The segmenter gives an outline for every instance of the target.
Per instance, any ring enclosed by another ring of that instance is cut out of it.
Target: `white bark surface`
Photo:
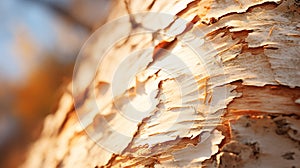
[[[61,99],[59,107],[56,113],[46,118],[43,131],[40,138],[31,148],[23,167],[144,167],[259,167],[296,167],[300,165],[300,104],[300,24],[299,7],[296,1],[262,0],[222,0],[182,1],[150,0],[142,1],[132,0],[115,4],[115,8],[111,13],[110,20],[123,15],[146,11],[167,13],[179,16],[191,22],[178,31],[174,31],[178,26],[175,21],[164,22],[166,32],[171,34],[175,37],[161,40],[153,40],[152,34],[140,34],[119,42],[120,45],[115,45],[101,63],[101,68],[97,69],[96,77],[92,79],[89,85],[79,84],[75,100],[82,100],[75,111],[72,94],[72,82]],[[81,69],[79,75],[88,76],[91,70],[88,65],[98,56],[100,42],[95,40],[84,63],[86,68]],[[111,78],[120,71],[129,72],[118,78]],[[151,48],[153,49],[129,55],[137,49]],[[123,29],[132,29],[130,19]],[[125,84],[110,89],[116,82]],[[187,41],[195,49],[196,53],[185,42]],[[124,116],[130,116],[132,120],[127,120]],[[81,120],[82,126],[78,120],[78,115]],[[196,52],[201,54],[200,60]]]

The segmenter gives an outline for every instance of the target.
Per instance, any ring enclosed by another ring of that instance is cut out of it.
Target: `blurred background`
[[[73,67],[78,53],[81,47],[90,34],[104,23],[111,7],[112,1],[108,0],[1,0],[0,3],[0,156],[0,167],[7,168],[16,167],[24,161],[26,152],[29,146],[38,136],[42,128],[42,124],[43,120],[46,115],[55,111],[55,104],[57,104],[66,84],[71,80]]]

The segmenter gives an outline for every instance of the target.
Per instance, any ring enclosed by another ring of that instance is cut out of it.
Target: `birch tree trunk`
[[[113,27],[101,36],[96,34],[92,41],[92,45],[83,51],[83,57],[72,82],[62,97],[57,111],[46,118],[41,136],[32,146],[22,167],[187,167],[298,167],[300,163],[300,17],[299,0],[188,0],[176,1],[156,0],[132,1],[117,1],[110,14],[109,21],[127,14],[132,14],[123,25],[122,29],[133,31],[150,23],[146,17],[153,14],[133,15],[138,12],[145,11],[176,16],[162,21],[162,29],[156,32],[137,34],[116,42],[110,49],[100,66],[92,66],[93,62],[98,59],[103,39],[109,39],[118,27]],[[172,34],[166,37],[160,34]],[[183,18],[187,23],[181,22]]]

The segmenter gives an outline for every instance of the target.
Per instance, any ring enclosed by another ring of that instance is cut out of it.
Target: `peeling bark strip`
[[[180,1],[150,0],[141,1],[132,0],[127,2],[118,1],[110,16],[110,20],[127,13],[143,11],[168,13],[188,20],[191,23],[182,25],[176,17],[165,24],[164,32],[173,35],[172,39],[162,39],[157,41],[155,34],[134,36],[120,42],[110,50],[109,59],[103,60],[102,70],[98,69],[95,77],[88,86],[82,88],[78,98],[81,102],[76,111],[72,108],[74,103],[71,93],[72,82],[69,86],[69,91],[62,96],[58,110],[46,118],[43,131],[39,139],[32,147],[28,154],[28,158],[22,167],[184,167],[296,167],[300,165],[300,26],[300,10],[298,1],[290,0],[184,0]],[[136,68],[140,70],[135,76],[136,81],[127,86],[122,86],[112,97],[110,88],[115,84],[111,78],[114,72],[122,71],[121,65],[128,65],[127,71]],[[87,67],[98,54],[97,48],[102,42],[95,40],[87,56]],[[142,25],[140,18],[130,18],[128,22],[129,28],[134,29]],[[128,57],[131,52],[152,46],[153,50]],[[132,116],[132,104],[147,112]],[[121,115],[130,116],[135,121],[129,122]],[[127,136],[123,139],[117,138],[120,132]],[[173,75],[168,75],[163,68],[170,70]],[[113,152],[104,148],[113,145]],[[191,47],[200,55],[202,60],[192,51]],[[83,77],[89,73],[89,67],[86,73],[81,73]],[[190,46],[183,42],[189,40]],[[81,117],[79,123],[76,113]],[[112,126],[116,131],[110,132]],[[93,104],[94,98],[98,104]],[[83,128],[80,122],[85,123]]]

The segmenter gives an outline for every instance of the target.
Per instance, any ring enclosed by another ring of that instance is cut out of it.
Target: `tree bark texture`
[[[74,108],[71,82],[61,99],[57,111],[46,118],[41,136],[32,146],[22,167],[182,167],[299,167],[300,163],[300,17],[299,0],[186,0],[178,1],[156,0],[129,0],[116,2],[108,20],[112,20],[126,14],[133,14],[143,11],[173,14],[190,22],[172,38],[156,40],[152,34],[144,34],[126,39],[111,48],[109,56],[102,61],[103,65],[91,82],[93,85],[79,87],[75,100],[81,100],[79,107]],[[114,84],[110,78],[125,58],[137,48],[153,47],[153,51],[127,59],[128,71],[137,67],[136,62],[140,61],[138,74],[134,74],[136,80],[116,93],[119,98],[111,98],[109,87]],[[128,122],[118,113],[121,111],[130,113],[129,103],[146,106],[148,98],[151,103],[149,112],[135,118],[135,122]],[[171,55],[160,51],[162,49],[171,52],[179,58],[188,67],[189,72],[183,71],[180,64],[168,64],[174,60]],[[190,37],[194,43],[193,49],[202,56],[202,60],[197,60],[195,54],[181,40]],[[97,57],[99,41],[95,40],[87,58]],[[165,22],[167,26],[163,31],[170,32],[176,23],[176,19]],[[134,17],[127,21],[132,30],[140,20]],[[166,75],[162,69],[152,67],[168,67],[172,74],[171,77]],[[119,139],[117,134],[121,132],[130,138]],[[92,105],[90,99],[96,99],[97,107]],[[78,116],[85,121],[84,127],[78,120]],[[109,131],[104,121],[116,131]],[[107,145],[113,147],[113,152],[104,148]],[[87,67],[81,75],[90,73]],[[200,35],[194,32],[201,29]]]

